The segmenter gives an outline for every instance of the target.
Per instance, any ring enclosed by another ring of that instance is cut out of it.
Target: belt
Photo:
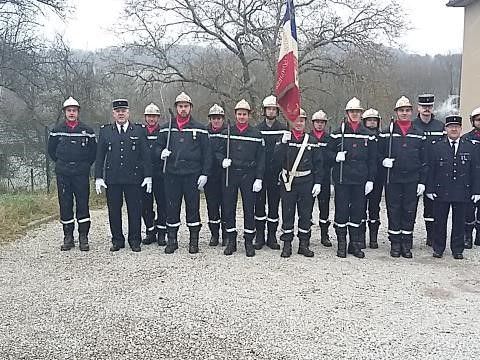
[[[302,171],[288,172],[289,177],[290,176],[297,177],[303,177],[311,174],[311,170],[305,170],[307,171]],[[286,176],[287,176],[287,171],[286,169],[282,169],[282,174]]]

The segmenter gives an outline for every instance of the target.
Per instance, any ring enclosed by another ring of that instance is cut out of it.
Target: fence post
[[[44,133],[45,141],[45,161],[46,175],[47,193],[50,193],[50,185],[51,181],[50,176],[50,160],[48,152],[48,143],[49,131],[48,126],[45,126],[45,135]]]

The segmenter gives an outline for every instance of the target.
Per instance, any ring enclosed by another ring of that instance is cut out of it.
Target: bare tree
[[[127,28],[122,29],[128,41],[122,50],[124,55],[115,71],[147,82],[178,83],[182,86],[195,84],[227,99],[236,99],[244,95],[254,104],[258,103],[258,99],[273,90],[279,43],[279,31],[284,10],[284,0],[278,0],[129,0],[126,8]],[[301,0],[296,3],[296,16],[300,49],[299,62],[301,76],[329,74],[341,76],[351,76],[348,66],[348,54],[354,49],[363,56],[378,59],[385,55],[383,44],[392,44],[405,29],[405,25],[397,15],[402,9],[395,1],[343,0]]]

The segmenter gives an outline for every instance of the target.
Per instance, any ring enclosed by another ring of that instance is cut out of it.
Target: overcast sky
[[[413,28],[401,41],[405,46],[405,50],[421,54],[454,53],[461,52],[462,48],[463,28],[463,8],[450,8],[445,6],[448,0],[398,0],[404,7],[406,14],[399,14],[399,16],[407,15]],[[123,0],[70,0],[76,8],[76,12],[70,15],[70,20],[65,24],[58,22],[51,22],[48,27],[50,35],[56,31],[64,34],[71,47],[92,50],[115,44],[115,36],[110,33],[108,29],[120,19],[123,4]]]

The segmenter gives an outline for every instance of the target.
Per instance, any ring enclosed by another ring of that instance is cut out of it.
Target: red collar
[[[409,120],[397,120],[396,122],[400,128],[401,131],[404,137],[406,135],[411,126],[411,121]]]
[[[248,123],[243,124],[239,124],[237,121],[236,125],[237,129],[242,133],[247,129],[249,125]]]
[[[325,130],[318,131],[314,129],[313,128],[313,132],[316,138],[319,140],[324,136],[325,132]]]
[[[294,129],[291,130],[291,131],[297,141],[299,141],[302,137],[304,135],[304,131],[298,131]]]
[[[474,130],[474,136],[479,137],[480,137],[480,130]]]
[[[210,125],[210,129],[215,133],[217,133],[221,131],[222,130],[222,126],[218,127],[213,127],[215,126]]]
[[[182,131],[185,126],[186,125],[188,124],[190,120],[190,116],[183,118],[178,115],[177,114],[176,120],[178,129],[181,131]]]
[[[76,127],[77,127],[79,123],[78,120],[74,121],[70,121],[66,120],[65,122],[66,126],[72,130]]]
[[[357,131],[360,126],[360,121],[358,122],[353,122],[349,120],[348,122],[350,126],[354,132],[358,132]]]
[[[158,129],[158,124],[154,124],[156,125],[148,125],[146,126],[147,132],[150,135],[156,130]]]

